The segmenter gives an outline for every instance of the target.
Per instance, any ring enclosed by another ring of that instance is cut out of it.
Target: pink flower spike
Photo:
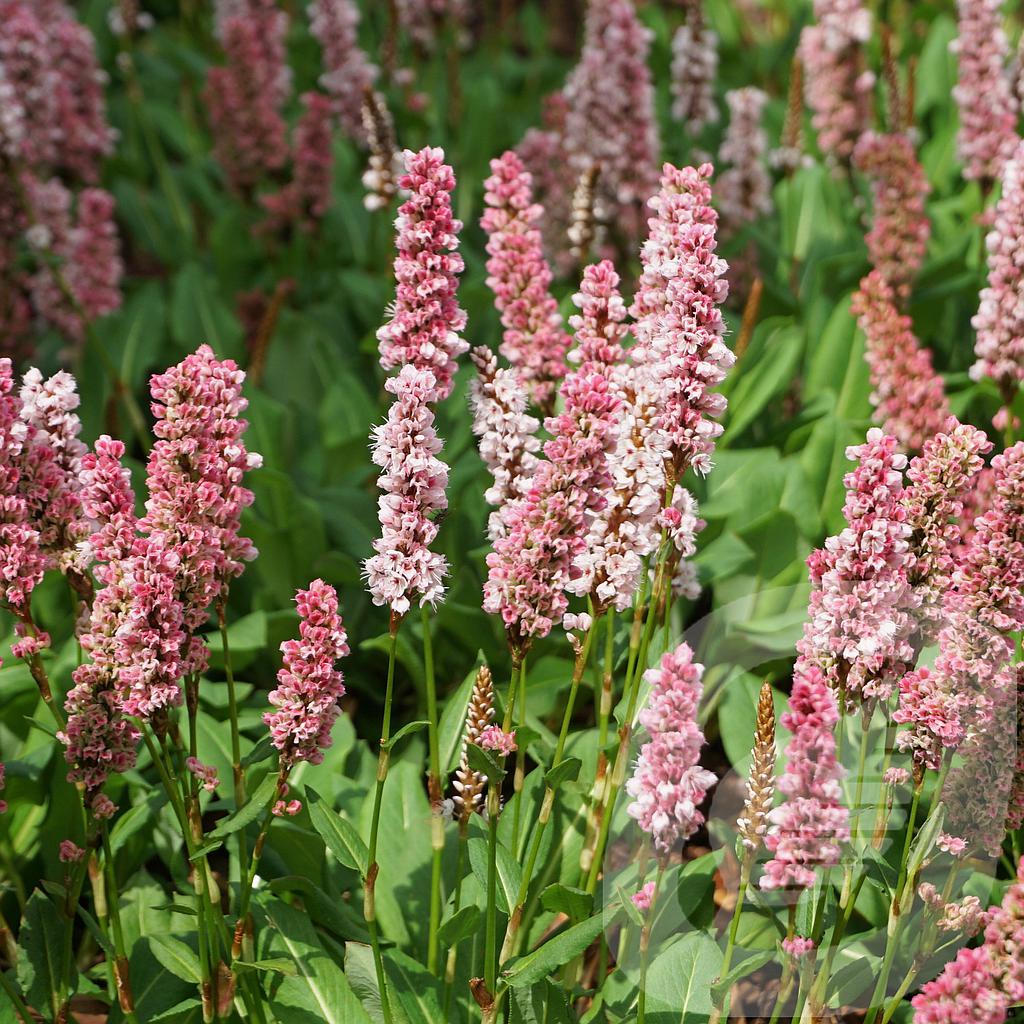
[[[699,758],[704,736],[695,719],[703,690],[701,679],[704,667],[692,661],[692,650],[683,642],[675,651],[666,653],[657,668],[649,670],[644,677],[652,689],[647,707],[639,713],[639,721],[649,732],[649,739],[641,749],[633,776],[626,782],[626,791],[633,799],[627,810],[643,830],[649,833],[660,856],[668,857],[679,842],[684,842],[704,823],[704,817],[699,808],[716,779],[714,774],[700,767]]]
[[[431,401],[446,399],[452,390],[457,358],[468,350],[468,345],[459,335],[466,327],[466,315],[457,302],[458,275],[465,269],[462,258],[457,252],[462,224],[452,217],[451,195],[456,179],[440,148],[425,148],[417,153],[404,151],[406,172],[397,184],[410,195],[400,207],[396,221],[396,254],[394,269],[397,285],[392,317],[377,331],[381,366],[388,371],[410,364],[433,375],[436,392]]]
[[[414,602],[435,604],[443,598],[448,565],[443,555],[429,550],[439,531],[436,516],[447,508],[448,467],[438,458],[443,445],[434,428],[434,416],[429,404],[438,395],[434,375],[428,370],[407,365],[384,385],[395,397],[386,422],[373,430],[373,462],[382,469],[377,485],[385,493],[377,500],[382,533],[373,543],[375,554],[364,562],[364,573],[374,604],[390,606],[393,612],[403,616]]]
[[[609,482],[608,453],[612,447],[622,404],[612,381],[613,368],[592,361],[569,373],[561,385],[564,412],[545,421],[552,438],[544,446],[545,459],[537,465],[528,493],[522,499],[507,503],[501,516],[505,533],[495,541],[493,552],[487,556],[488,576],[484,586],[484,611],[501,614],[510,644],[523,654],[535,637],[545,637],[568,609],[565,591],[575,576],[574,559],[585,551],[587,534],[596,514],[605,507]],[[612,338],[624,313],[617,291],[595,300],[588,313],[592,322],[588,329]]]
[[[766,165],[768,143],[763,124],[763,112],[768,100],[767,94],[754,86],[727,91],[726,100],[730,113],[730,119],[724,140],[719,150],[718,160],[731,165],[719,177],[716,188],[723,232],[732,236],[771,211],[771,182]]]
[[[198,758],[190,757],[186,759],[186,766],[191,774],[195,776],[203,789],[210,793],[214,793],[219,784],[218,772],[215,766],[203,764]]]
[[[314,0],[307,8],[310,21],[310,31],[320,44],[323,60],[324,72],[320,78],[320,85],[330,96],[333,109],[347,134],[362,143],[366,136],[362,118],[362,108],[365,91],[377,80],[378,70],[358,44],[359,9],[354,0]]]
[[[652,33],[638,19],[633,0],[593,0],[586,8],[583,48],[578,62],[565,83],[564,94],[566,102],[564,157],[572,172],[573,183],[592,166],[599,166],[598,195],[607,217],[631,240],[638,238],[643,226],[643,205],[656,188],[658,155],[660,148],[654,105],[654,89],[647,61]]]
[[[995,222],[986,239],[988,254],[988,277],[986,286],[981,292],[978,311],[971,321],[976,331],[975,353],[976,359],[970,374],[976,380],[987,377],[994,381],[1001,393],[1006,407],[1011,406],[1024,377],[1024,277],[1022,243],[1024,228],[1024,141],[1011,154],[1005,165],[1002,176],[1002,193],[995,209]]]
[[[906,131],[881,134],[870,131],[860,136],[853,153],[853,164],[871,180],[873,199],[871,228],[866,238],[870,262],[893,290],[899,303],[903,303],[909,296],[914,279],[924,260],[931,231],[925,203],[931,189],[915,151],[911,136]]]
[[[652,426],[662,433],[670,452],[669,481],[676,482],[689,467],[704,475],[710,470],[715,441],[723,429],[718,420],[726,409],[726,399],[711,390],[723,381],[735,358],[724,342],[725,325],[720,308],[728,293],[726,262],[715,255],[717,214],[711,207],[711,164],[681,169],[664,164],[660,192],[648,202],[655,215],[649,222],[650,232],[641,252],[643,271],[630,313],[636,321],[636,344],[631,351],[635,364],[651,367],[650,385],[660,390],[653,398],[656,410]]]
[[[59,852],[59,858],[62,863],[69,864],[81,861],[85,855],[86,851],[70,840],[66,839],[60,843]]]
[[[499,725],[491,724],[483,729],[476,741],[481,748],[495,752],[505,758],[517,750],[515,732],[505,732]]]
[[[1012,92],[1006,70],[1009,63],[1009,45],[1002,27],[1002,0],[957,0],[958,36],[950,45],[958,64],[958,81],[952,92],[959,110],[960,124],[957,142],[965,178],[990,183],[1000,178],[1005,162],[1011,158],[1018,145],[1017,123],[1018,103]]]
[[[338,599],[335,589],[317,578],[306,590],[297,592],[296,600],[300,621],[298,640],[286,640],[281,645],[284,665],[277,675],[278,687],[269,694],[269,701],[277,710],[268,712],[262,717],[279,752],[282,769],[288,769],[303,760],[315,765],[323,761],[323,751],[331,745],[331,730],[340,713],[339,701],[345,692],[342,674],[334,665],[339,659],[348,655],[347,637],[338,610]]]
[[[537,223],[544,218],[544,209],[532,201],[532,178],[514,151],[508,151],[491,162],[491,176],[484,182],[486,210],[480,224],[488,236],[487,284],[494,294],[504,330],[501,352],[519,374],[536,404],[547,413],[551,411],[558,382],[566,373],[565,357],[571,341],[563,326],[557,303],[550,292],[552,273],[544,257]]]
[[[706,25],[702,8],[702,0],[689,0],[686,4],[686,20],[676,31],[672,40],[671,76],[673,101],[671,110],[673,117],[684,124],[690,135],[698,135],[707,124],[714,124],[720,119],[714,96],[714,89],[719,63],[717,34]]]
[[[875,408],[874,419],[888,433],[894,435],[905,449],[918,452],[929,437],[941,430],[950,414],[943,379],[933,370],[930,350],[919,345],[910,318],[899,312],[894,291],[879,271],[875,270],[862,280],[850,306],[865,337],[865,357],[869,367],[873,392],[869,398]]]
[[[510,368],[499,368],[495,355],[483,345],[471,350],[470,357],[478,372],[470,387],[470,402],[473,415],[473,430],[479,439],[478,444],[481,457],[491,473],[494,482],[484,494],[485,500],[496,509],[488,518],[488,533],[492,541],[504,534],[503,509],[512,500],[525,497],[530,487],[541,442],[537,435],[541,423],[526,412],[528,401],[526,390],[518,374]]]
[[[784,938],[781,944],[783,949],[787,954],[795,959],[799,959],[806,956],[814,951],[816,947],[815,943],[812,939],[796,935],[798,936]]]
[[[649,911],[654,895],[655,889],[655,885],[654,881],[649,881],[638,891],[631,896],[631,900],[638,910],[642,913]]]
[[[283,165],[287,156],[286,125],[281,112],[291,88],[291,75],[286,62],[285,41],[289,19],[273,0],[241,0],[237,3],[218,3],[218,33],[226,58],[225,66],[211,68],[203,94],[214,131],[215,153],[233,190],[244,193]]]
[[[787,712],[781,716],[781,724],[793,734],[786,750],[787,765],[777,785],[784,802],[769,813],[770,826],[764,842],[773,857],[766,865],[760,884],[761,889],[793,888],[804,889],[813,886],[816,869],[835,866],[839,862],[842,844],[849,839],[849,811],[841,804],[841,781],[844,771],[837,761],[834,728],[840,717],[835,698],[820,670],[802,658],[797,661]]]
[[[907,457],[898,452],[896,439],[872,427],[863,445],[848,447],[846,455],[859,463],[843,480],[847,491],[843,512],[848,526],[808,558],[811,589],[808,621],[798,648],[803,658],[820,667],[829,682],[837,691],[842,687],[849,698],[869,701],[889,699],[915,658],[908,639],[914,626],[910,614],[915,600],[906,574],[912,562],[909,527],[903,500],[903,477]]]
[[[870,123],[874,76],[864,68],[864,48],[871,36],[871,17],[861,0],[814,0],[814,24],[805,27],[801,34],[798,53],[805,69],[805,94],[807,103],[813,112],[812,121],[821,151],[832,161],[847,162],[850,158],[857,140]]]
[[[293,817],[300,813],[302,806],[301,801],[294,799],[290,801],[278,800],[274,805],[272,811],[273,815],[280,817],[288,816]]]

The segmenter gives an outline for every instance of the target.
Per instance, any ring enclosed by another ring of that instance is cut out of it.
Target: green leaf
[[[564,914],[574,923],[588,918],[593,913],[593,895],[581,889],[558,883],[547,887],[541,894],[541,902],[543,907],[550,912]]]
[[[671,1020],[680,1024],[706,1024],[713,1010],[712,989],[714,981],[720,972],[722,957],[719,947],[705,932],[689,932],[652,959],[648,972],[646,994],[647,1011],[651,1021]]]
[[[431,724],[425,720],[418,720],[410,722],[401,728],[390,738],[386,744],[381,744],[387,749],[393,749],[399,740],[420,730]]]
[[[27,1002],[45,1015],[45,1019],[53,1020],[58,1010],[57,995],[61,980],[65,976],[66,968],[64,936],[65,924],[53,902],[41,892],[37,891],[31,895],[26,905],[18,938],[18,955],[16,969],[17,981]]]
[[[582,766],[582,761],[576,757],[570,757],[564,759],[546,772],[544,778],[547,785],[553,789],[558,787],[565,782],[572,782],[577,780]]]
[[[736,981],[747,976],[772,960],[776,954],[776,949],[764,949],[751,954],[734,964],[727,974],[716,982],[714,988],[716,995],[721,995],[734,985]]]
[[[117,820],[110,834],[111,851],[115,854],[135,835],[145,827],[155,820],[159,811],[167,802],[166,794],[161,791],[152,793],[145,801],[132,807]]]
[[[443,921],[438,930],[438,937],[442,946],[449,947],[454,946],[478,931],[481,913],[478,905],[472,904],[461,908],[450,917]]]
[[[442,1008],[443,998],[439,981],[420,964],[399,950],[389,949],[384,952],[384,967],[392,999],[396,998],[410,1024],[436,1024],[444,1019]]]
[[[245,768],[258,764],[270,759],[273,755],[276,749],[270,736],[265,734],[253,747],[251,751],[241,759],[241,766]]]
[[[181,940],[167,935],[151,935],[149,939],[152,952],[159,962],[171,973],[182,980],[198,984],[202,982],[202,974],[197,954]]]
[[[349,821],[329,807],[315,790],[308,786],[305,790],[311,821],[328,848],[338,861],[348,868],[355,870],[365,879],[368,870],[369,854],[368,848],[355,828]]]
[[[585,951],[606,926],[604,916],[599,914],[554,936],[537,949],[515,961],[509,970],[503,975],[510,988],[517,988],[534,985],[558,968],[565,965]]]
[[[268,900],[260,904],[266,920],[266,927],[260,951],[260,960],[283,957],[295,964],[296,976],[285,976],[273,990],[271,1005],[279,1020],[300,1024],[318,1022],[325,1024],[370,1024],[370,1018],[361,1005],[341,968],[328,954],[319,941],[311,923],[305,914],[277,900]]]
[[[499,843],[496,849],[496,863],[498,884],[496,890],[499,911],[506,914],[515,906],[522,878],[522,867],[503,844]],[[472,837],[468,843],[468,847],[471,867],[479,882],[486,892],[488,872],[488,840],[480,837]]]
[[[234,961],[235,966],[255,970],[279,974],[290,977],[297,976],[298,970],[294,962],[287,958],[279,957],[258,960],[250,962],[239,960]]]
[[[270,773],[250,796],[245,805],[220,821],[214,829],[206,835],[206,840],[196,854],[205,854],[218,847],[228,837],[251,824],[264,815],[277,794],[278,780],[276,773]]]
[[[490,783],[500,785],[506,773],[503,762],[498,760],[494,752],[483,748],[474,743],[469,743],[467,747],[467,757],[469,766],[472,770],[485,776]]]

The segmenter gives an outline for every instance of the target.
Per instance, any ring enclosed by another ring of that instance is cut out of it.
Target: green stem
[[[525,748],[523,744],[517,744],[514,774],[513,779],[513,794],[514,800],[512,850],[514,854],[518,854],[522,813],[522,792],[525,780]],[[518,675],[518,722],[521,730],[526,727],[527,660],[525,654],[520,661]]]
[[[719,975],[720,979],[725,978],[730,970],[735,948],[747,888],[750,879],[753,862],[753,851],[747,851],[744,856],[741,866],[735,906],[729,927],[727,942]],[[717,1021],[723,1018],[727,1018],[731,992],[731,987],[723,992],[711,1021]]]
[[[525,868],[517,895],[516,904],[510,915],[499,961],[504,962],[513,951],[522,918],[523,910],[544,834],[554,806],[555,788],[547,784],[532,837]],[[562,761],[578,689],[588,658],[594,631],[593,621],[576,656],[569,695],[566,702],[562,723],[552,763],[553,767]]]
[[[607,843],[618,795],[625,783],[633,718],[636,712],[647,653],[657,617],[656,612],[660,591],[665,582],[666,544],[663,536],[651,597],[637,656],[626,678],[627,709],[619,731],[619,742],[613,769],[606,784],[602,804],[600,830],[585,888],[587,892],[593,894],[596,890],[602,860]],[[635,617],[633,634],[638,633],[637,625],[639,618]],[[631,636],[631,649],[634,642]]]
[[[233,787],[236,811],[246,803],[246,789],[244,772],[241,763],[241,750],[236,683],[232,663],[226,617],[225,600],[221,599],[217,604],[217,616],[225,667],[225,676],[227,685],[229,718],[231,734],[232,771]],[[240,830],[237,836],[237,851],[240,880],[246,878],[247,866],[247,848],[244,830]]]
[[[497,901],[496,897],[497,879],[497,846],[498,820],[500,809],[500,791],[493,781],[489,783],[487,804],[488,816],[488,855],[484,966],[487,991],[493,996],[495,992],[498,966],[497,955]]]
[[[383,1018],[386,1024],[392,1024],[392,1014],[379,938],[375,906],[375,889],[379,866],[376,859],[383,793],[390,762],[390,734],[398,631],[402,620],[392,612],[390,631],[389,658],[371,827],[368,849],[368,870],[364,885],[364,915],[370,935]]]
[[[649,953],[650,937],[655,917],[657,897],[659,892],[664,872],[664,864],[659,861],[659,865],[650,902],[641,933],[639,950],[640,956],[640,968],[637,1011],[637,1024],[644,1024],[646,1007],[646,983],[649,960]]]
[[[4,972],[0,972],[0,985],[10,1000],[15,1010],[24,1024],[35,1024],[35,1020],[20,993]]]
[[[433,975],[439,972],[439,952],[438,931],[440,926],[442,887],[442,860],[444,849],[444,820],[442,814],[441,774],[438,731],[438,712],[435,670],[432,646],[430,615],[426,604],[421,609],[428,726],[429,766],[428,790],[431,809],[431,835],[432,859],[428,943],[428,969]]]
[[[255,879],[262,854],[274,817],[274,808],[278,798],[282,798],[287,791],[289,768],[280,768],[276,793],[268,805],[254,846],[246,877],[242,880],[237,917],[231,952],[233,962],[240,958],[248,929],[247,921]]]
[[[119,1004],[127,1022],[137,1024],[129,976],[128,961],[122,925],[120,916],[119,897],[114,869],[114,861],[109,839],[109,830],[107,822],[103,821],[100,826],[104,856],[104,878],[107,895],[107,902],[115,952],[115,963],[114,970]]]

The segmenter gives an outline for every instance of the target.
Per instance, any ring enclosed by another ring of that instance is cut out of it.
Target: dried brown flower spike
[[[774,770],[776,758],[775,735],[775,715],[772,688],[767,679],[763,684],[759,695],[754,743],[749,777],[747,784],[747,800],[737,823],[739,835],[747,850],[753,852],[762,844],[774,798],[775,784]]]
[[[460,765],[456,770],[453,786],[456,791],[453,801],[455,808],[455,818],[464,829],[473,812],[482,810],[486,777],[470,769],[468,758],[468,745],[477,741],[485,728],[494,720],[494,698],[492,677],[489,668],[485,665],[480,667],[468,705]]]

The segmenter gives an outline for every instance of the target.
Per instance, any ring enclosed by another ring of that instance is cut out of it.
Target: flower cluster
[[[576,187],[584,175],[592,175],[595,169],[591,166],[582,174],[575,174],[565,158],[565,126],[567,114],[567,99],[560,90],[546,97],[543,105],[541,126],[528,129],[515,150],[531,176],[534,197],[546,212],[539,225],[544,243],[544,250],[561,274],[576,265],[566,241],[571,218],[571,200]]]
[[[372,87],[379,72],[358,43],[359,9],[354,0],[313,0],[308,9],[311,32],[321,46],[324,70],[319,83],[330,97],[333,111],[349,136],[361,141],[365,139],[362,108],[366,91]]]
[[[377,484],[384,493],[377,501],[382,535],[372,543],[376,553],[365,561],[364,572],[374,604],[390,606],[394,613],[405,614],[416,597],[422,603],[434,604],[443,597],[447,563],[443,555],[429,550],[439,531],[435,516],[447,508],[448,467],[437,457],[443,445],[434,428],[434,416],[429,404],[437,394],[436,380],[430,371],[409,363],[384,386],[395,398],[385,423],[374,429],[372,458],[382,471]]]
[[[472,350],[470,356],[479,373],[471,386],[470,399],[474,417],[473,430],[479,439],[478,446],[481,457],[491,472],[494,482],[485,493],[485,500],[496,509],[488,518],[488,533],[492,541],[503,535],[502,510],[507,503],[526,496],[537,461],[539,422],[526,412],[528,403],[527,393],[518,374],[511,369],[498,367],[497,359],[490,350],[480,346]]]
[[[565,359],[570,343],[569,334],[564,330],[556,301],[550,292],[552,273],[544,257],[537,223],[544,215],[543,208],[532,202],[530,175],[515,152],[509,151],[491,162],[491,175],[484,184],[487,209],[480,223],[488,236],[487,283],[495,295],[495,305],[501,314],[504,331],[501,351],[526,385],[534,402],[547,413],[551,411],[558,381],[565,375]]]
[[[264,230],[279,230],[293,223],[310,231],[330,207],[333,173],[333,156],[331,144],[331,104],[327,97],[317,92],[306,92],[301,98],[304,109],[296,127],[293,143],[291,180],[278,192],[260,195],[260,201],[269,214]]]
[[[767,864],[759,886],[767,890],[785,887],[809,888],[814,882],[816,868],[833,866],[838,863],[842,845],[849,837],[849,811],[841,804],[841,782],[843,771],[836,758],[834,727],[840,718],[835,697],[819,668],[802,659],[797,664],[787,710],[781,717],[781,724],[793,734],[786,751],[787,764],[777,786],[785,801],[769,813],[770,826],[764,844],[774,857]]]
[[[723,231],[733,235],[771,210],[770,190],[771,182],[766,168],[767,136],[762,123],[763,111],[768,99],[767,94],[753,86],[727,91],[726,100],[730,113],[730,120],[719,154],[719,159],[730,164],[729,169],[722,173],[717,184],[718,207],[721,213]]]
[[[613,444],[622,404],[611,381],[612,368],[591,361],[566,375],[561,386],[564,410],[544,424],[552,437],[544,446],[545,459],[537,463],[531,487],[524,498],[506,504],[501,516],[506,534],[498,539],[487,559],[489,573],[484,588],[484,610],[501,614],[512,648],[524,651],[535,636],[544,637],[567,610],[566,588],[573,576],[573,559],[585,550],[587,534],[595,514],[607,505],[605,493],[611,481],[607,456]],[[617,292],[593,295],[583,312],[598,331],[621,322],[626,313]],[[588,268],[585,276],[597,273],[596,268]]]
[[[260,456],[247,451],[242,438],[248,424],[241,416],[248,404],[241,391],[245,375],[232,360],[218,361],[209,345],[203,345],[181,363],[150,381],[157,441],[150,454],[147,470],[148,500],[139,528],[176,556],[177,591],[183,604],[186,629],[192,634],[205,623],[207,611],[232,578],[240,575],[246,562],[257,556],[251,541],[239,534],[241,510],[252,503],[253,493],[241,484],[245,473],[262,465]],[[191,659],[190,671],[201,671],[205,664],[204,655]]]
[[[820,668],[828,682],[844,694],[870,701],[889,699],[915,655],[908,641],[913,624],[908,613],[914,602],[906,575],[911,558],[902,474],[907,458],[898,452],[896,439],[872,427],[864,444],[847,448],[847,458],[859,461],[855,470],[846,475],[845,528],[807,559],[812,587],[807,621],[798,649],[804,659]]]
[[[958,81],[952,92],[961,116],[958,143],[960,157],[964,164],[964,177],[990,183],[999,179],[1005,162],[1011,158],[1018,145],[1017,123],[1018,102],[1012,91],[1006,71],[1009,57],[1009,45],[1001,23],[1001,0],[958,0],[958,37],[950,44],[958,63]]]
[[[650,834],[658,855],[668,857],[678,843],[686,841],[703,823],[704,817],[699,808],[716,779],[715,775],[700,766],[699,758],[704,736],[696,720],[698,707],[703,690],[701,679],[704,667],[694,662],[691,649],[685,642],[663,656],[658,667],[647,672],[644,679],[652,686],[649,704],[638,716],[650,737],[641,749],[633,776],[626,782],[626,790],[633,800],[626,810]]]
[[[701,0],[690,0],[686,5],[686,21],[676,31],[672,40],[671,82],[673,99],[672,116],[683,123],[691,134],[697,134],[708,124],[716,123],[719,115],[714,96],[714,88],[718,67],[718,38],[716,33],[705,25]]]
[[[288,18],[273,0],[222,0],[218,5],[218,33],[227,63],[209,70],[204,96],[214,131],[215,154],[232,188],[243,193],[283,166],[287,158],[286,125],[281,112],[291,88],[290,72],[286,63],[285,46]]]
[[[924,640],[930,642],[937,634],[943,618],[942,607],[952,582],[960,536],[957,524],[963,512],[963,496],[976,484],[983,465],[983,457],[992,447],[985,434],[969,424],[962,424],[950,416],[940,430],[925,442],[919,455],[912,459],[907,470],[908,485],[903,493],[912,559],[907,568],[907,579],[914,588],[918,628]]]
[[[996,207],[994,224],[986,239],[988,254],[988,278],[986,286],[981,292],[978,311],[971,321],[977,332],[975,347],[976,361],[971,370],[973,378],[989,377],[999,386],[1006,406],[1010,405],[1024,376],[1024,257],[1022,242],[1024,227],[1024,144],[1022,142],[1005,164],[1002,180],[1002,195]]]
[[[27,0],[4,0],[0,7],[4,31],[0,40],[0,79],[10,87],[5,98],[0,150],[23,165],[38,171],[62,171],[91,184],[98,179],[101,159],[111,151],[115,137],[105,118],[103,98],[104,76],[97,63],[92,35],[87,28],[76,21],[70,8],[62,2],[34,3]]]
[[[724,341],[725,326],[720,307],[729,293],[725,278],[727,263],[716,255],[716,212],[710,207],[711,191],[708,182],[714,170],[709,164],[679,169],[667,163],[663,169],[660,192],[648,202],[655,215],[650,221],[650,233],[641,253],[643,271],[630,313],[636,321],[636,344],[632,351],[634,362],[649,367],[648,383],[658,388],[654,426],[663,436],[670,455],[668,479],[673,484],[689,467],[702,474],[709,472],[714,443],[723,430],[717,419],[725,412],[726,398],[710,390],[722,382],[735,357]]]
[[[16,391],[11,360],[3,357],[0,361],[0,603],[21,616],[27,614],[29,599],[32,591],[41,580],[47,566],[39,532],[32,520],[29,501],[23,491],[23,476],[26,452],[25,443],[26,425],[21,416],[22,403]]]
[[[931,230],[925,206],[930,187],[914,149],[913,141],[906,131],[884,134],[868,131],[860,137],[853,152],[853,164],[872,181],[873,213],[871,228],[866,237],[870,261],[873,267],[887,282],[901,302],[909,296],[912,283],[924,260]]]
[[[600,169],[598,191],[608,216],[631,239],[640,236],[643,205],[656,188],[659,142],[654,107],[654,91],[647,61],[651,33],[638,20],[632,0],[595,0],[587,6],[584,43],[579,62],[566,81],[564,92],[567,107],[563,156],[573,172],[574,179],[596,164]]]
[[[259,456],[247,452],[242,438],[246,425],[240,416],[246,404],[240,390],[245,376],[232,361],[217,361],[208,345],[151,381],[156,440],[148,462],[146,514],[137,522],[129,477],[121,464],[124,445],[103,436],[93,453],[82,457],[82,509],[95,526],[87,547],[100,562],[94,571],[101,584],[79,642],[90,659],[73,672],[75,685],[67,697],[68,724],[63,734],[70,777],[94,795],[111,771],[122,771],[133,764],[138,734],[131,718],[157,721],[182,700],[181,679],[204,670],[207,650],[198,632],[206,623],[210,603],[221,599],[228,583],[257,552],[239,532],[240,511],[253,500],[251,492],[241,484],[245,472],[260,465]]]
[[[1024,999],[1024,966],[1020,954],[1024,941],[1024,859],[1018,866],[1017,881],[1008,888],[1000,906],[992,911],[980,946],[961,950],[954,961],[949,963],[938,978],[925,984],[912,1001],[915,1024],[1002,1024],[1006,1019],[1010,1007]]]
[[[334,588],[317,578],[304,590],[297,592],[296,603],[300,619],[299,638],[286,640],[281,645],[284,665],[277,675],[278,687],[270,693],[268,700],[277,710],[265,713],[263,719],[270,731],[272,742],[279,752],[282,769],[288,769],[302,760],[316,765],[323,760],[323,750],[331,745],[331,730],[340,712],[339,701],[345,692],[342,674],[334,664],[349,653],[346,634],[338,610],[338,598]]]
[[[84,339],[87,323],[117,309],[121,303],[120,281],[123,271],[114,217],[113,197],[103,189],[85,188],[76,197],[56,176],[45,181],[26,174],[24,182],[29,224],[24,236],[40,259],[38,267],[27,282],[35,310],[76,343]]]
[[[400,25],[420,48],[429,51],[435,47],[439,29],[446,24],[458,29],[463,25],[468,15],[468,0],[396,0],[395,7]]]
[[[871,93],[874,83],[874,76],[864,69],[863,50],[871,35],[870,13],[859,0],[814,0],[815,23],[804,28],[800,37],[799,56],[804,67],[806,100],[813,113],[812,124],[817,133],[819,149],[833,160],[844,162],[849,161],[859,136],[867,129],[871,114]]]
[[[466,324],[466,315],[457,302],[458,275],[463,271],[463,261],[457,250],[461,223],[452,217],[451,195],[456,179],[440,148],[426,148],[416,153],[407,150],[404,155],[406,171],[398,183],[410,196],[398,209],[395,269],[397,288],[392,317],[377,332],[382,368],[390,370],[410,364],[430,372],[435,381],[435,398],[440,401],[450,395],[458,356],[467,351],[469,345],[458,336]]]
[[[914,333],[910,317],[900,312],[897,303],[898,296],[884,274],[876,269],[863,279],[850,307],[865,337],[865,357],[869,367],[873,391],[870,397],[875,410],[874,419],[907,450],[920,450],[927,440],[942,428],[949,414],[943,379],[933,369],[930,350],[920,345]]]

